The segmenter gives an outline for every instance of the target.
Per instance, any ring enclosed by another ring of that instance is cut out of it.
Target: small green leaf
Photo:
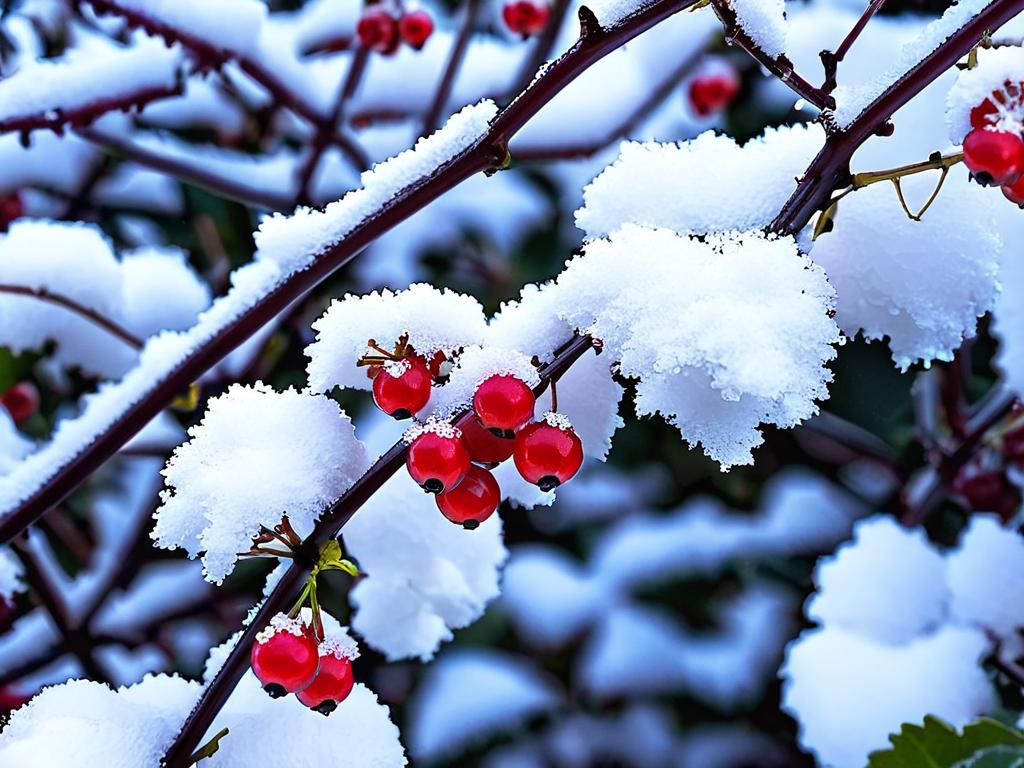
[[[955,764],[953,768],[1024,768],[1024,747],[1001,745],[980,750],[968,758]]]
[[[989,718],[982,718],[964,727],[962,733],[935,717],[927,715],[923,725],[904,723],[899,733],[890,735],[891,749],[871,753],[868,768],[951,768],[970,759],[983,750],[1000,746],[1020,747],[1024,751],[1024,733]],[[1008,768],[1012,763],[1006,765],[985,763],[977,768]]]

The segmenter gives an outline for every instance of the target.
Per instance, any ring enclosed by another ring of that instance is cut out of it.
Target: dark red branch
[[[117,111],[129,112],[132,108],[141,111],[146,104],[182,94],[182,84],[180,80],[175,86],[155,86],[129,94],[98,99],[85,105],[70,109],[56,109],[41,113],[9,117],[0,121],[0,133],[20,132],[24,134],[39,129],[49,129],[61,136],[67,127],[74,128],[90,125],[98,118],[110,112]]]
[[[513,83],[512,91],[507,95],[511,97],[527,88],[542,64],[549,58],[558,35],[563,25],[569,6],[569,0],[555,0],[552,4],[548,24],[536,39]]]
[[[0,543],[7,542],[73,490],[194,381],[273,318],[351,260],[378,237],[472,175],[505,164],[507,141],[538,111],[595,62],[663,20],[691,6],[696,0],[657,0],[605,30],[598,27],[592,13],[582,6],[581,13],[583,36],[493,120],[488,133],[461,154],[402,189],[380,209],[354,227],[341,241],[327,248],[310,267],[293,274],[195,350],[143,397],[126,410],[50,479],[15,508],[0,517]]]
[[[61,307],[81,317],[85,320],[101,328],[121,341],[137,350],[141,349],[144,344],[142,340],[120,325],[92,309],[84,306],[70,298],[52,292],[44,288],[32,288],[24,286],[7,284],[0,284],[0,293],[29,297],[35,299]]]
[[[824,93],[831,94],[837,86],[836,80],[838,65],[845,57],[854,43],[862,33],[871,19],[883,6],[886,0],[871,0],[868,6],[850,31],[835,51],[823,50],[820,55],[825,73],[825,79],[821,89]]]
[[[447,104],[473,34],[482,0],[467,0],[464,10],[460,29],[454,41],[444,70],[433,98],[423,120],[421,135],[428,135],[438,127],[444,109]]]
[[[796,72],[791,61],[784,55],[776,57],[768,55],[752,37],[740,26],[735,12],[729,4],[728,0],[711,0],[711,4],[716,14],[722,22],[727,40],[738,45],[760,64],[777,77],[799,96],[820,110],[835,108],[835,101],[830,94],[810,83]]]
[[[407,444],[400,440],[377,460],[363,476],[322,514],[312,533],[303,543],[304,557],[297,557],[271,592],[232,650],[218,673],[204,689],[201,698],[186,720],[173,745],[169,748],[162,761],[163,768],[185,768],[187,761],[199,744],[215,718],[249,667],[250,650],[256,634],[266,626],[272,617],[291,605],[309,571],[308,562],[314,561],[321,546],[332,538],[336,538],[343,527],[354,515],[405,463]],[[539,371],[541,382],[534,390],[538,396],[569,369],[583,354],[594,346],[589,336],[577,336],[560,348],[552,362]],[[470,414],[465,411],[452,420],[456,423]]]

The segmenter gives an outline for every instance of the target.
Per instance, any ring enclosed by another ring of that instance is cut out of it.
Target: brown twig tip
[[[603,31],[601,24],[592,10],[587,5],[580,5],[578,12],[578,16],[580,27],[580,37],[585,40],[593,39],[599,36]]]

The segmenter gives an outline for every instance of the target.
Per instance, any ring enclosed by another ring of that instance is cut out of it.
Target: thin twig
[[[453,44],[443,73],[430,105],[424,117],[420,133],[425,136],[431,133],[437,128],[459,72],[471,39],[476,27],[476,22],[481,5],[481,0],[466,0],[463,16],[459,30]]]
[[[870,0],[869,5],[844,39],[834,51],[824,50],[819,54],[825,71],[825,79],[821,89],[824,93],[831,94],[837,86],[836,77],[839,63],[842,62],[854,43],[862,33],[871,19],[883,6],[886,0]]]
[[[6,284],[0,284],[0,293],[29,297],[61,307],[78,315],[85,320],[94,324],[134,349],[139,350],[144,346],[144,342],[125,328],[94,310],[83,305],[72,299],[44,288],[33,288],[25,286]]]

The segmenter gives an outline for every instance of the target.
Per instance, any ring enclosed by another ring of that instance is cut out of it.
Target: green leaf
[[[1024,768],[1024,747],[1001,745],[980,750],[968,758],[955,764],[954,768]]]
[[[981,751],[998,746],[1020,747],[1024,751],[1024,735],[1019,731],[992,719],[982,718],[964,727],[962,734],[936,717],[926,716],[923,725],[904,723],[899,733],[889,736],[893,748],[872,753],[869,757],[869,768],[962,768],[958,764],[973,758]],[[999,763],[983,763],[976,768],[1007,768],[1014,765],[1012,761],[1004,765]]]

